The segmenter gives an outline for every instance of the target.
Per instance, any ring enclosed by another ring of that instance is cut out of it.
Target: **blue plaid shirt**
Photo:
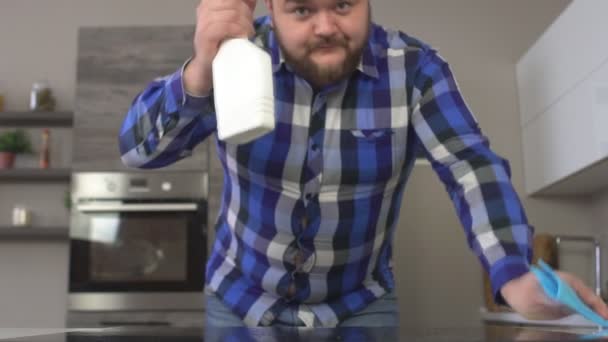
[[[499,290],[504,283],[527,272],[530,264],[532,229],[511,183],[508,163],[492,151],[461,95],[448,64],[428,45],[401,32],[388,30],[373,24],[358,68],[349,79],[316,92],[285,63],[267,16],[255,21],[256,35],[253,41],[271,54],[274,72],[276,129],[248,144],[234,145],[216,140],[217,151],[225,174],[220,212],[216,224],[216,240],[206,268],[206,286],[250,326],[268,325],[287,306],[311,313],[325,326],[333,326],[394,288],[391,256],[393,239],[404,189],[418,150],[425,154],[449,193],[466,234],[469,245],[489,273],[496,298],[500,300]],[[193,148],[216,130],[213,97],[195,97],[185,93],[182,82],[183,66],[173,74],[153,81],[134,101],[120,131],[120,147],[124,164],[141,168],[159,168],[188,156]]]

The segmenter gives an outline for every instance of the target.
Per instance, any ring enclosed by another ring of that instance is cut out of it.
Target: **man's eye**
[[[339,2],[336,7],[339,12],[346,12],[351,9],[352,5],[348,2],[344,1],[340,2]]]
[[[302,7],[297,7],[299,8],[295,8],[293,12],[299,17],[304,17],[310,14],[310,10],[308,8]]]

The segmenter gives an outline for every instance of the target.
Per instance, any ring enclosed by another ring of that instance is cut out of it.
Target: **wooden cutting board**
[[[538,259],[542,259],[554,269],[559,269],[559,262],[558,247],[554,237],[549,234],[535,234],[533,241],[533,254],[532,263],[536,264]],[[484,269],[483,274],[484,300],[487,311],[493,312],[511,311],[510,307],[497,305],[494,301],[493,295],[488,274]]]

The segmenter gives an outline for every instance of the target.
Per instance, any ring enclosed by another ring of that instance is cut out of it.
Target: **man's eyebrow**
[[[290,3],[301,4],[299,5],[304,4],[305,4],[309,2],[309,0],[285,0],[285,5],[286,5]]]

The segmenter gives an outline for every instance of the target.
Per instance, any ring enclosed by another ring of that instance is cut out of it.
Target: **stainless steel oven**
[[[207,175],[203,173],[182,172],[142,173],[75,173],[72,180],[70,239],[69,296],[69,311],[169,310],[202,310],[207,237]]]

